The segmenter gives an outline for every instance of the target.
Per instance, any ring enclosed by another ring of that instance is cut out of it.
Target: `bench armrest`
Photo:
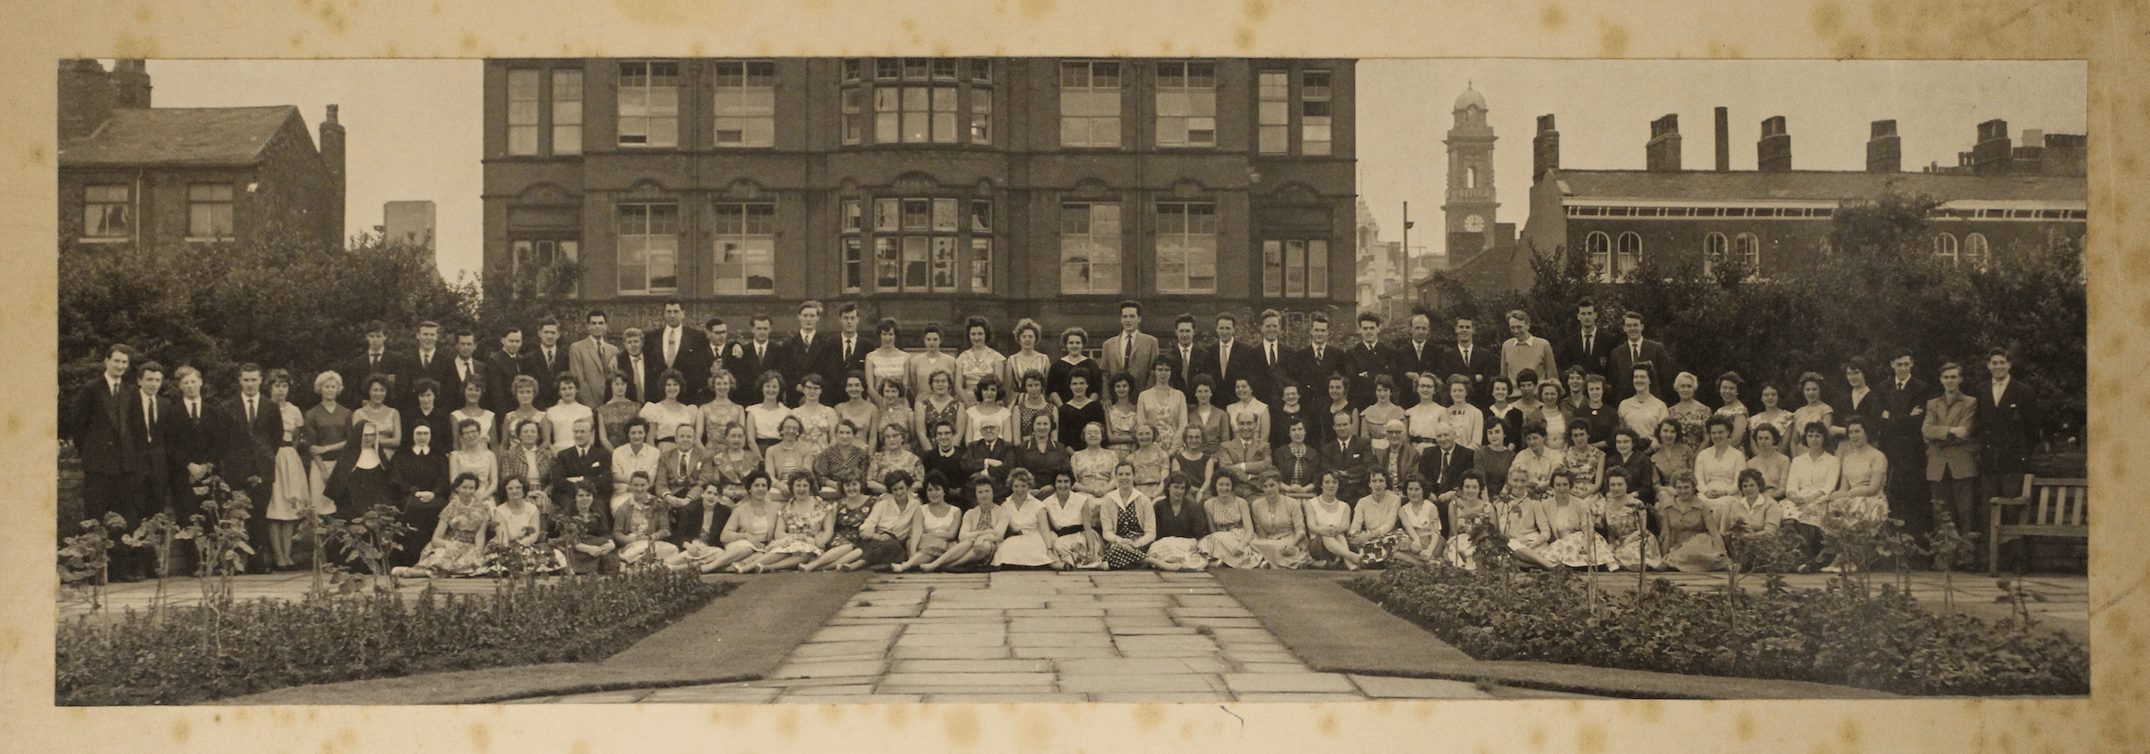
[[[2029,501],[2028,495],[2017,497],[2008,497],[1996,496],[1989,499],[1989,506],[2015,506],[2028,505]]]

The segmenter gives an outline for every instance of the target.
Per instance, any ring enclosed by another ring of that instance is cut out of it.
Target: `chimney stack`
[[[1646,145],[1646,170],[1653,172],[1671,172],[1681,170],[1681,141],[1678,129],[1677,114],[1667,114],[1651,123],[1651,135]]]
[[[2001,119],[1994,119],[1978,124],[1978,139],[1971,152],[1969,164],[1974,174],[2003,174],[2009,172],[2013,154],[2013,149],[2006,121]]]
[[[1553,114],[1545,114],[1537,117],[1537,131],[1532,141],[1533,151],[1533,183],[1547,172],[1559,169],[1560,156],[1559,145],[1559,136]]]
[[[1715,170],[1721,172],[1729,171],[1729,140],[1728,107],[1719,106],[1714,109],[1715,133]]]
[[[151,79],[146,69],[145,61],[141,59],[118,59],[110,76],[115,95],[114,108],[146,109],[151,107]]]
[[[61,59],[58,70],[58,140],[61,144],[90,135],[108,119],[115,104],[115,94],[108,75],[101,63],[94,59]]]
[[[320,155],[330,179],[330,206],[326,208],[330,219],[328,227],[334,231],[330,241],[337,246],[342,246],[345,233],[346,161],[345,129],[338,121],[339,105],[329,103],[326,107],[326,115],[319,125],[319,139]]]
[[[1757,170],[1763,172],[1786,172],[1792,169],[1791,139],[1788,133],[1785,116],[1771,116],[1761,123],[1761,137],[1757,144],[1758,154]]]
[[[1901,171],[1901,150],[1896,121],[1892,120],[1872,121],[1870,136],[1866,149],[1866,171],[1874,173],[1893,173]]]

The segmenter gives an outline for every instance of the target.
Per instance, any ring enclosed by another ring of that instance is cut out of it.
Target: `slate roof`
[[[1789,171],[1785,172],[1721,171],[1562,170],[1557,175],[1568,198],[1724,201],[1745,199],[1834,201],[1853,198],[1869,198],[1888,192],[1929,196],[1943,202],[1956,199],[2087,202],[2087,179],[2083,176],[2010,175],[1969,175],[1930,173],[1873,173],[1857,171]]]
[[[295,106],[258,107],[115,109],[108,120],[88,136],[61,146],[58,157],[61,167],[175,166],[250,166],[260,162],[266,148],[291,119],[300,117]]]

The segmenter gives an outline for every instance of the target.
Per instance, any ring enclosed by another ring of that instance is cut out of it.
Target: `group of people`
[[[316,406],[294,406],[290,371],[242,365],[233,398],[207,406],[196,368],[166,369],[117,344],[106,351],[103,374],[74,394],[61,429],[82,455],[88,506],[127,517],[196,510],[212,474],[255,501],[256,570],[291,568],[291,536],[304,515],[395,506],[415,532],[394,563],[409,575],[474,575],[501,568],[488,541],[545,551],[540,568],[608,569],[636,563],[709,571],[981,567],[1369,567],[1397,561],[1473,564],[1476,522],[1492,523],[1521,562],[1541,566],[1714,569],[1739,559],[1742,536],[1798,532],[1806,568],[1839,566],[1823,547],[1823,527],[1898,518],[1919,531],[1938,500],[1958,527],[1978,527],[1984,495],[2009,494],[2028,464],[2033,397],[2011,379],[2005,351],[1987,355],[1988,384],[1971,385],[1958,364],[1941,366],[1938,391],[1916,377],[1909,351],[1892,351],[1886,376],[1854,357],[1838,383],[1810,371],[1795,382],[1799,405],[1787,409],[1780,385],[1719,373],[1712,401],[1630,311],[1617,334],[1601,328],[1593,304],[1578,307],[1576,329],[1557,345],[1533,333],[1526,312],[1507,312],[1508,339],[1481,346],[1473,316],[1454,317],[1454,340],[1433,343],[1431,314],[1412,315],[1405,342],[1382,343],[1380,316],[1361,313],[1350,345],[1333,345],[1326,316],[1312,315],[1305,346],[1285,346],[1281,313],[1262,311],[1245,343],[1230,312],[1211,319],[1212,342],[1197,343],[1197,317],[1177,315],[1167,341],[1144,332],[1142,303],[1121,302],[1118,331],[1095,346],[1079,326],[1057,332],[1058,356],[1040,351],[1048,333],[1027,318],[1013,326],[1011,352],[983,317],[964,322],[964,349],[950,352],[939,324],[920,327],[917,351],[898,347],[904,326],[882,318],[868,343],[855,303],[837,307],[837,332],[821,332],[822,303],[800,305],[795,336],[774,341],[769,316],[752,316],[743,342],[718,318],[690,327],[677,300],[651,329],[628,328],[615,346],[603,310],[586,314],[585,337],[563,346],[557,321],[498,334],[499,351],[480,357],[475,333],[456,333],[443,346],[437,324],[420,323],[413,348],[388,349],[386,328],[369,324],[364,353],[312,377]],[[140,553],[121,553],[113,573],[124,580],[150,573]]]

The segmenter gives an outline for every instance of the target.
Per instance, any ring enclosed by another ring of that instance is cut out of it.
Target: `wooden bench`
[[[1989,502],[1988,561],[1991,574],[1998,576],[2000,547],[2003,542],[2034,536],[2059,537],[2088,541],[2088,480],[2081,478],[2056,478],[2025,474],[2020,497],[1993,497]]]

